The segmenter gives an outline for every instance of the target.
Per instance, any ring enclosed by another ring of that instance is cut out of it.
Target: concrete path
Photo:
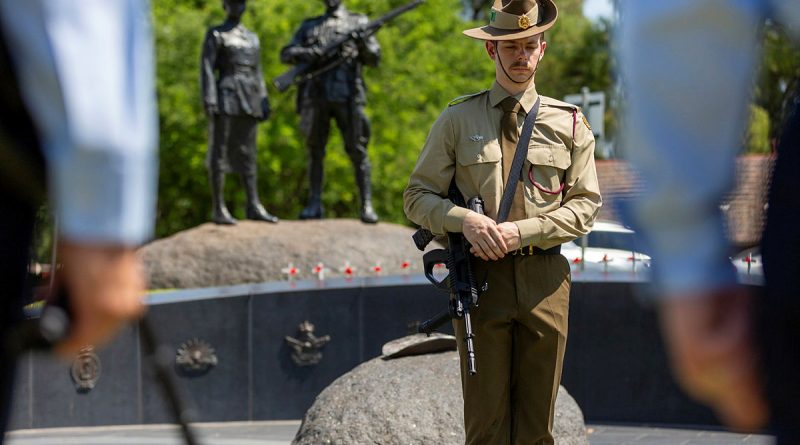
[[[635,426],[621,426],[587,425],[587,435],[591,445],[738,445],[742,444],[751,445],[771,445],[775,442],[771,436],[761,435],[748,435],[717,431],[693,430],[688,429],[643,427]]]
[[[165,425],[131,426],[21,430],[7,434],[7,445],[183,445],[176,427]],[[715,431],[629,426],[589,425],[586,430],[591,445],[773,445],[772,437],[761,435],[744,435]],[[300,425],[300,421],[271,421],[267,422],[237,422],[196,425],[204,445],[289,445]]]

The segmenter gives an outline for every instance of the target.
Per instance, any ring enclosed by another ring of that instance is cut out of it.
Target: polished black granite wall
[[[150,295],[148,315],[162,342],[172,350],[194,338],[208,342],[216,352],[218,365],[205,374],[189,375],[175,370],[182,390],[195,407],[198,421],[300,419],[322,389],[357,365],[380,354],[383,343],[407,334],[410,326],[446,308],[446,294],[433,288],[421,277],[386,277],[318,282],[279,283],[187,290]],[[609,280],[601,281],[575,280],[571,295],[569,336],[563,383],[579,403],[588,422],[633,422],[708,425],[717,423],[709,411],[689,401],[672,382],[652,307],[635,296],[643,284]],[[136,326],[124,331],[113,344],[99,352],[103,370],[94,390],[79,393],[69,375],[70,365],[39,355],[22,359],[11,427],[15,429],[29,428],[172,422],[151,369],[143,359]],[[298,335],[298,325],[306,319],[316,326],[315,335],[331,335],[318,366],[296,366],[284,337]]]

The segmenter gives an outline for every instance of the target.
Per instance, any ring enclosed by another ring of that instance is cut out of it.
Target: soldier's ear
[[[485,42],[484,40],[486,52],[492,60],[495,60],[496,55],[497,51],[496,41],[494,41],[486,40]]]

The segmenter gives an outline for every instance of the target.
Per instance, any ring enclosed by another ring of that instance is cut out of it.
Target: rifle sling
[[[527,149],[534,127],[540,104],[540,97],[537,97],[536,102],[526,117],[518,142],[505,187],[500,203],[497,219],[497,223],[501,223],[507,220],[513,201],[516,189],[516,183],[520,180],[522,167],[527,153]]]

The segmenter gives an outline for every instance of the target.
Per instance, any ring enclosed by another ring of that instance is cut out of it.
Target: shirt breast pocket
[[[469,184],[470,190],[465,189],[460,191],[469,197],[479,195],[484,199],[486,212],[490,214],[497,204],[497,198],[502,188],[502,168],[501,164],[502,154],[499,142],[495,141],[483,142],[470,141],[459,152],[457,159],[459,166],[457,174],[460,184]]]
[[[528,151],[525,163],[521,172],[528,198],[535,203],[542,204],[550,204],[556,201],[560,202],[565,183],[565,174],[571,163],[570,153],[564,146],[546,145],[531,145]]]

